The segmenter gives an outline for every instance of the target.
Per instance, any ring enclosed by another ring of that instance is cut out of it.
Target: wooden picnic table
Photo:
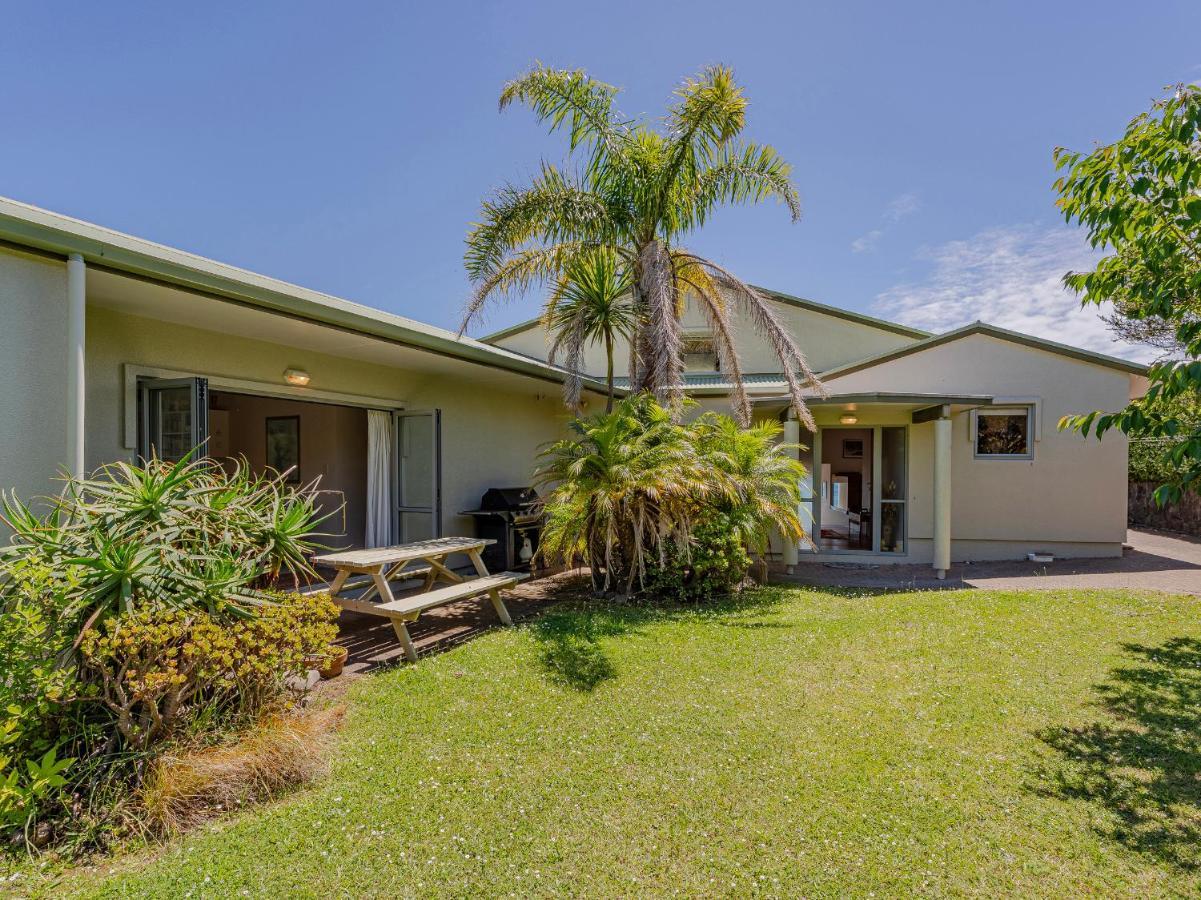
[[[481,556],[482,549],[495,541],[476,538],[444,537],[389,547],[337,552],[314,557],[313,563],[333,567],[337,572],[329,587],[329,595],[343,609],[389,618],[408,659],[414,662],[418,659],[405,623],[417,620],[422,610],[487,593],[499,617],[506,626],[513,623],[500,595],[500,590],[512,586],[528,576],[524,573],[507,572],[494,575],[489,574]],[[476,578],[465,578],[445,565],[447,558],[456,553],[466,554],[475,569]],[[389,582],[424,578],[420,592],[396,600]],[[340,594],[354,575],[368,575],[373,583],[356,599]],[[448,582],[450,586],[432,590],[439,580]],[[378,602],[370,601],[378,595]]]

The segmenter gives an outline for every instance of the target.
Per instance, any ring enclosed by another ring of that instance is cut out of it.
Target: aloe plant
[[[286,472],[252,472],[243,460],[228,469],[192,454],[173,464],[153,458],[144,464],[117,462],[100,468],[89,477],[69,478],[61,495],[43,500],[48,511],[42,516],[13,495],[0,495],[0,517],[13,534],[9,545],[0,549],[0,603],[7,599],[5,572],[34,560],[62,574],[61,613],[85,629],[108,614],[130,612],[144,604],[241,616],[253,615],[256,606],[269,601],[253,587],[259,577],[289,575],[296,581],[312,571],[307,557],[319,545],[317,529],[326,518],[318,503],[318,482],[295,488],[286,482]]]

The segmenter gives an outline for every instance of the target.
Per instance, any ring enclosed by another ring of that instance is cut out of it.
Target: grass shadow
[[[1134,851],[1186,871],[1201,868],[1201,640],[1180,636],[1157,646],[1124,644],[1134,663],[1111,670],[1108,681],[1096,687],[1099,705],[1108,713],[1106,720],[1079,727],[1061,727],[1041,731],[1038,737],[1060,755],[1059,764],[1044,772],[1038,791],[1048,796],[1089,802],[1105,813],[1094,827],[1106,837]]]
[[[551,681],[581,692],[591,692],[604,682],[617,677],[617,669],[600,642],[604,639],[636,633],[649,623],[691,618],[714,621],[718,624],[739,627],[781,627],[773,623],[755,622],[754,617],[770,612],[779,605],[783,592],[770,589],[756,589],[704,603],[661,605],[637,603],[622,604],[603,599],[566,602],[541,615],[529,628],[538,646],[539,659],[546,675]]]

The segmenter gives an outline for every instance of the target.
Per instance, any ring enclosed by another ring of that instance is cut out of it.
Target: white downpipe
[[[68,355],[67,360],[67,466],[70,474],[80,476],[84,474],[85,458],[85,411],[86,379],[85,375],[86,265],[81,255],[74,253],[67,258],[67,301],[68,305],[67,332]]]
[[[799,562],[799,542],[791,538],[783,538],[783,561],[786,567],[795,567]],[[783,425],[783,441],[787,444],[798,444],[800,440],[800,424],[790,413]],[[801,521],[804,522],[804,504],[801,504],[797,511]]]
[[[951,562],[951,480],[952,426],[950,418],[939,418],[934,421],[935,434],[934,459],[934,518],[933,541],[933,565],[939,579],[944,579]]]

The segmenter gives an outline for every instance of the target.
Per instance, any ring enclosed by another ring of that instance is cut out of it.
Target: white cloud
[[[895,286],[877,296],[873,309],[883,317],[934,332],[941,332],[979,320],[1005,328],[1099,352],[1148,362],[1156,356],[1155,349],[1116,341],[1101,318],[1109,309],[1092,305],[1082,308],[1078,297],[1063,287],[1062,278],[1067,271],[1092,268],[1100,254],[1089,247],[1081,232],[1063,228],[1049,229],[1026,225],[990,229],[965,240],[952,241],[919,254],[932,268],[924,280]]]
[[[890,201],[881,217],[882,225],[855,239],[851,244],[851,248],[854,253],[861,253],[873,250],[888,229],[916,211],[920,208],[920,196],[915,192],[906,192],[895,197]]]
[[[920,209],[920,196],[915,192],[908,192],[895,197],[889,204],[884,215],[885,222],[895,223]]]
[[[883,231],[879,229],[875,229],[853,241],[851,245],[852,251],[856,253],[865,252],[874,248],[879,239],[882,235]]]

